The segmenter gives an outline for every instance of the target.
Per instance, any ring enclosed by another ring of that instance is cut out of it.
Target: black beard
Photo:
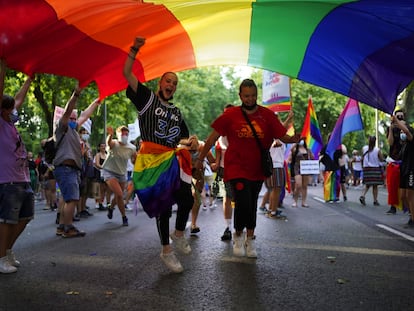
[[[246,104],[242,103],[241,107],[246,110],[250,111],[253,110],[257,107],[257,103],[255,103],[255,104],[251,106],[247,106]]]
[[[158,92],[158,95],[163,101],[168,102],[168,101],[173,99],[172,95],[169,99],[167,99],[165,98],[162,91],[160,89]]]

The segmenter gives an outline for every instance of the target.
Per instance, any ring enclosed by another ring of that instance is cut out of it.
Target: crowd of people
[[[157,90],[153,91],[139,81],[132,70],[137,53],[145,44],[145,38],[138,37],[134,41],[124,65],[123,74],[128,83],[126,95],[138,112],[141,136],[139,146],[130,143],[128,126],[108,127],[106,141],[99,144],[94,153],[88,141],[90,133],[83,125],[101,103],[97,98],[78,117],[75,107],[83,89],[76,86],[57,123],[54,135],[60,146],[52,163],[47,163],[41,153],[34,159],[32,151],[28,153],[15,125],[18,118],[18,111],[23,103],[31,82],[30,76],[15,96],[3,95],[6,64],[0,59],[0,141],[6,147],[1,149],[0,182],[0,273],[14,273],[20,264],[13,251],[13,245],[34,215],[34,202],[36,197],[45,200],[45,209],[56,211],[56,235],[66,238],[83,237],[87,234],[72,224],[81,217],[93,216],[86,204],[87,199],[93,193],[97,209],[107,211],[107,217],[112,220],[116,205],[121,215],[123,226],[128,226],[126,210],[130,197],[136,194],[144,210],[150,218],[154,218],[161,247],[160,258],[171,271],[179,274],[184,269],[174,250],[187,255],[191,253],[191,247],[185,235],[186,225],[191,213],[191,235],[201,232],[196,220],[201,206],[213,208],[218,184],[223,183],[223,208],[224,232],[220,240],[233,242],[233,256],[258,257],[255,234],[259,195],[264,185],[266,191],[259,208],[269,218],[286,219],[281,210],[287,183],[292,194],[292,207],[310,208],[307,193],[307,185],[323,180],[325,202],[338,202],[342,191],[343,202],[347,202],[347,186],[363,187],[359,201],[364,207],[367,203],[366,194],[372,186],[373,206],[380,205],[378,198],[378,187],[384,183],[384,163],[386,163],[386,176],[394,181],[388,183],[390,214],[395,214],[398,209],[407,208],[410,213],[409,226],[414,228],[414,131],[405,120],[403,111],[396,111],[392,117],[388,137],[390,148],[389,156],[385,160],[372,135],[368,139],[368,144],[359,150],[353,150],[350,158],[345,146],[339,146],[332,159],[322,150],[318,159],[306,145],[305,138],[297,134],[292,136],[287,134],[287,128],[293,123],[293,112],[282,122],[277,114],[257,103],[257,85],[252,79],[244,79],[239,86],[240,106],[227,105],[221,115],[211,123],[212,131],[204,142],[190,133],[180,109],[171,102],[178,86],[178,76],[173,72],[164,72],[159,81]],[[318,160],[322,171],[315,178],[302,170],[302,160]],[[269,150],[273,166],[271,174],[267,176],[262,167],[262,155]],[[177,206],[174,230],[170,231],[173,204]],[[291,146],[286,158],[287,143]]]

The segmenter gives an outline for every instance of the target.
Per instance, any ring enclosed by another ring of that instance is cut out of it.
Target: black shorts
[[[409,173],[404,175],[400,175],[400,188],[405,189],[414,189],[414,171],[410,171]]]

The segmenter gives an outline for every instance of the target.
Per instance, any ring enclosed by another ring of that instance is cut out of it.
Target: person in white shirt
[[[371,186],[373,187],[373,203],[375,206],[379,206],[378,197],[378,185],[383,185],[383,175],[382,168],[383,156],[379,148],[375,146],[376,140],[376,136],[370,136],[368,146],[364,146],[362,151],[363,153],[363,183],[366,185],[359,199],[360,203],[365,206],[366,205],[365,196]]]

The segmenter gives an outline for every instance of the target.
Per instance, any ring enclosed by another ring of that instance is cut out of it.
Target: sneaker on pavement
[[[242,257],[245,256],[245,248],[244,233],[242,233],[239,237],[235,232],[233,235],[233,255],[238,257]]]
[[[269,218],[275,219],[279,219],[284,220],[287,218],[284,214],[283,216],[281,211],[277,211],[275,212],[268,212],[265,216]]]
[[[253,237],[247,237],[245,243],[246,253],[247,257],[252,258],[257,258],[257,254],[255,242],[255,236],[251,236]]]
[[[414,221],[410,218],[407,224],[407,227],[410,228],[414,228]]]
[[[122,219],[122,225],[124,226],[128,226],[129,225],[128,222],[128,218],[125,216],[123,216]]]
[[[114,209],[110,207],[108,207],[108,210],[107,215],[108,219],[112,219],[113,217],[113,213]]]
[[[94,215],[87,210],[84,210],[80,212],[80,217],[85,217],[92,216]]]
[[[0,259],[0,273],[8,274],[11,273],[17,272],[17,268],[10,263],[7,255],[1,258]]]
[[[266,207],[264,206],[260,206],[259,209],[262,213],[266,213],[268,211]]]
[[[360,203],[364,206],[366,205],[365,198],[364,196],[360,196],[359,199]]]
[[[390,209],[385,213],[388,215],[395,215],[396,213],[396,208],[394,206],[390,206]]]
[[[65,238],[82,237],[83,237],[87,234],[83,231],[80,231],[80,230],[73,226],[63,232],[62,237]]]
[[[64,232],[64,225],[62,224],[58,226],[56,230],[56,235],[58,236],[62,236]]]
[[[181,264],[175,255],[174,252],[166,253],[162,253],[161,251],[160,257],[161,259],[164,263],[172,272],[177,273],[181,273],[183,270],[183,268]]]
[[[15,254],[14,253],[11,249],[7,249],[9,250],[6,250],[6,255],[8,258],[10,264],[15,267],[19,267],[20,266],[20,262],[15,258]]]
[[[232,240],[232,234],[229,228],[230,227],[226,227],[226,228],[222,236],[221,235],[221,240],[224,241],[228,241]]]
[[[191,229],[190,233],[193,234],[199,233],[200,232],[200,228],[196,226],[192,226]]]
[[[188,254],[191,252],[191,248],[186,239],[184,236],[180,237],[177,237],[174,232],[170,234],[171,239],[173,240],[175,245],[178,250],[184,254]]]

